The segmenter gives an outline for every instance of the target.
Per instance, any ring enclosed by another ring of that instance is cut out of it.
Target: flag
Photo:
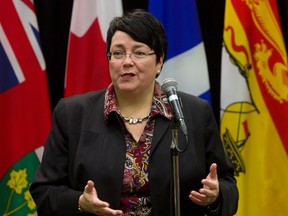
[[[265,0],[259,1],[248,1],[226,0],[223,40],[221,90],[221,120],[220,131],[225,149],[235,167],[235,174],[240,195],[239,206],[236,216],[269,216],[273,215],[282,216],[288,215],[288,207],[286,202],[288,187],[288,132],[288,73],[287,56],[278,13],[277,2]]]
[[[160,83],[166,78],[174,78],[178,84],[178,90],[193,94],[207,100],[211,103],[210,88],[205,50],[202,38],[198,15],[196,4],[194,0],[150,0],[148,6],[148,11],[154,15],[162,22],[166,32],[168,41],[168,50],[167,55],[163,69],[158,79]]]
[[[50,129],[50,108],[46,75],[46,68],[40,45],[39,33],[33,1],[7,0],[1,0],[0,7],[0,142],[1,146],[0,155],[0,215],[11,215],[15,216],[32,215],[36,215],[36,207],[30,194],[29,190],[29,186],[37,169],[45,141]]]
[[[121,16],[123,12],[121,0],[74,0],[73,7],[68,46],[65,83],[65,96],[83,93],[89,91],[102,89],[107,87],[111,82],[106,54],[106,33],[109,27],[110,21],[116,16]]]

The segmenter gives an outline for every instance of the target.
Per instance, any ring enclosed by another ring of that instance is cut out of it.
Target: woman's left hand
[[[203,188],[200,188],[198,192],[193,190],[192,192],[191,190],[189,197],[192,201],[201,206],[205,206],[213,204],[217,199],[219,196],[219,183],[217,175],[217,165],[216,163],[212,163],[210,167],[210,171],[206,178],[207,179],[202,179],[201,183],[203,184]]]

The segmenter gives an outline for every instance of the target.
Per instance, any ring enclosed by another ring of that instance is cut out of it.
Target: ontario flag
[[[273,0],[250,1],[226,0],[224,31],[223,35],[224,45],[222,54],[221,113],[222,118],[220,130],[225,149],[235,167],[235,175],[237,179],[240,196],[239,205],[237,216],[269,216],[273,215],[282,216],[288,215],[287,195],[288,189],[288,107],[288,72],[287,57],[278,13],[277,2]]]
[[[168,51],[165,64],[161,73],[158,79],[160,83],[166,78],[173,78],[177,81],[179,90],[193,94],[209,101],[211,106],[210,87],[205,50],[202,38],[198,15],[196,4],[194,0],[149,0],[149,11],[161,21],[166,31],[168,42]]]
[[[40,45],[38,28],[33,1],[17,0],[1,0],[0,7],[0,142],[1,146],[0,155],[0,215],[10,216],[37,215],[36,208],[29,191],[29,186],[33,178],[41,157],[41,148],[44,144],[50,128],[50,109],[46,76],[46,68]]]
[[[105,88],[109,85],[111,81],[108,66],[108,61],[106,55],[106,33],[109,27],[110,21],[116,16],[121,16],[123,12],[122,5],[122,0],[74,0],[70,30],[66,68],[65,87],[65,96],[68,96]]]

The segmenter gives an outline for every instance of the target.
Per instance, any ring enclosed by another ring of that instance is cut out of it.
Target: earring
[[[160,70],[158,70],[156,74],[156,76],[157,78],[160,74]]]

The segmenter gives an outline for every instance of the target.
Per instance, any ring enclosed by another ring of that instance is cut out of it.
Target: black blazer
[[[103,90],[60,100],[53,113],[52,129],[47,141],[41,165],[30,188],[31,193],[38,207],[38,216],[69,216],[76,215],[79,196],[83,193],[87,180],[93,180],[100,199],[108,202],[113,209],[119,209],[126,152],[124,134],[116,114],[109,117],[108,124],[105,122],[103,113],[104,107],[104,98],[105,90]],[[185,93],[177,92],[183,103],[183,111],[188,130],[189,140],[187,150],[179,155],[181,216],[205,216],[204,208],[193,203],[188,197],[191,190],[197,190],[202,187],[201,180],[207,176],[210,166],[214,161],[218,166],[218,175],[223,206],[221,216],[231,216],[237,211],[238,193],[232,167],[224,152],[216,123],[209,105],[206,101]],[[153,216],[166,216],[170,214],[170,210],[173,199],[171,195],[172,188],[171,181],[172,177],[171,158],[171,121],[159,115],[156,120],[152,143],[148,174],[152,200]],[[183,134],[179,130],[179,148],[184,147],[186,142]]]

